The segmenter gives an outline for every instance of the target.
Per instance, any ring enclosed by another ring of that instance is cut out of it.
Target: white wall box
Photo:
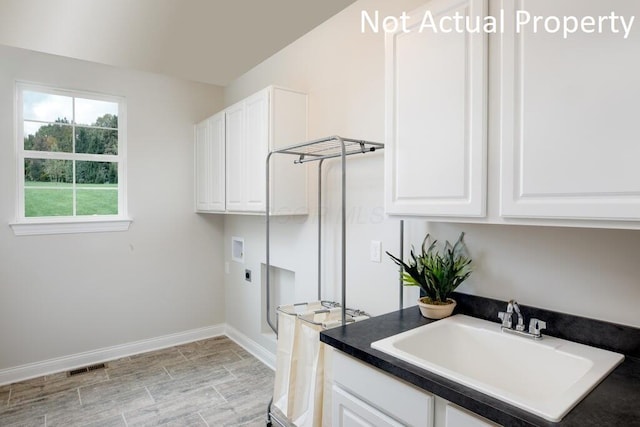
[[[224,212],[225,207],[225,113],[221,112],[195,125],[195,196],[197,212]]]
[[[501,175],[501,215],[515,217],[634,220],[640,219],[640,168],[636,165],[640,155],[640,122],[638,118],[637,98],[640,93],[640,34],[632,31],[626,41],[620,33],[587,34],[578,32],[563,40],[562,34],[532,33],[530,27],[518,33],[514,24],[519,2],[501,1],[506,17],[505,31],[500,38],[502,56],[500,81]],[[533,16],[596,16],[610,14],[613,9],[618,15],[633,16],[640,13],[638,2],[586,2],[575,0],[563,2],[545,1],[526,2],[526,10]]]
[[[424,427],[494,427],[498,425],[478,415],[462,409],[443,399],[393,377],[339,351],[334,351],[333,356],[332,421],[332,426],[401,426]]]
[[[225,203],[223,209],[198,209],[198,211],[235,213],[252,213],[257,214],[265,212],[266,173],[266,160],[269,150],[305,141],[307,137],[307,96],[302,93],[286,89],[270,86],[229,107],[220,113],[225,116],[223,163],[215,156],[209,160],[220,173],[216,173],[213,185],[217,190],[222,183]],[[296,165],[290,159],[275,159],[270,172],[274,190],[271,195],[271,215],[307,214],[307,168],[303,165]],[[200,158],[202,150],[196,148],[196,181],[197,195],[201,192],[198,182],[205,177],[200,168],[205,168]],[[204,133],[198,126],[196,128],[196,146],[198,147],[199,135]]]
[[[231,253],[232,261],[238,262],[243,264],[245,259],[244,244],[244,238],[238,237],[232,237],[231,242]]]
[[[425,12],[430,11],[435,20],[458,13],[473,19],[482,19],[488,12],[487,0],[433,0],[420,9],[409,13],[408,32],[400,31],[386,35],[385,67],[386,83],[385,191],[385,207],[388,214],[444,216],[484,216],[486,207],[486,124],[487,36],[483,33],[436,33],[427,29],[421,31],[420,26]]]

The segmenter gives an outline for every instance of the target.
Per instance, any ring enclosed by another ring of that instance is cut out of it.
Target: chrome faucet
[[[529,324],[528,332],[525,331],[524,318],[520,310],[518,303],[514,300],[509,300],[506,312],[499,312],[498,316],[501,320],[501,331],[511,333],[535,339],[541,339],[542,337],[541,330],[546,328],[546,322],[535,318],[531,318]],[[513,324],[512,317],[514,313],[517,315],[517,322],[515,328],[513,328]]]

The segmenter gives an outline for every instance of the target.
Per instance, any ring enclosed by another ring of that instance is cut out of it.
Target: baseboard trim
[[[80,367],[98,363],[106,362],[128,356],[166,348],[199,340],[224,335],[228,327],[224,324],[215,325],[162,336],[76,354],[23,365],[11,368],[0,370],[0,385],[3,385],[73,369]],[[245,337],[248,341],[263,351],[267,351]],[[253,353],[252,349],[246,348],[249,352]],[[275,362],[275,356],[271,356]]]
[[[271,369],[275,371],[276,361],[276,355],[273,353],[233,327],[226,325],[225,330],[225,335],[234,341]]]

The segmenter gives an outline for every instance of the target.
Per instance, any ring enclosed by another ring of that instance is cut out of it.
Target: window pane
[[[24,150],[47,151],[72,152],[73,148],[72,143],[72,139],[73,131],[72,126],[61,124],[47,124],[25,121],[24,124]]]
[[[117,163],[109,162],[100,162],[76,161],[76,180],[77,184],[76,201],[76,211],[77,215],[114,215],[118,214],[118,208]]]
[[[25,188],[25,217],[69,216],[73,216],[73,192],[69,184],[68,188],[53,187],[49,189],[43,189]]]
[[[79,98],[75,98],[75,120],[76,124],[96,126],[102,127],[117,128],[118,103]]]
[[[77,215],[118,215],[118,196],[117,185],[109,184],[103,184],[104,188],[83,188],[83,186],[78,186],[77,193]]]
[[[63,120],[71,121],[73,113],[71,97],[50,94],[25,90],[23,93],[23,119],[28,120],[51,122]]]
[[[103,154],[118,155],[118,131],[92,128],[76,127],[76,153]]]
[[[25,159],[25,187],[31,184],[39,186],[55,187],[61,184],[71,184],[73,181],[72,161],[68,160],[38,159],[28,159]]]
[[[76,183],[81,184],[96,184],[100,185],[105,184],[118,184],[118,176],[117,163],[111,162],[76,161]]]
[[[25,159],[25,217],[52,216],[73,216],[72,161],[60,160]]]

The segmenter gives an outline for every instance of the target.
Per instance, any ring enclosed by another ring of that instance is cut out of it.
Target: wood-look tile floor
[[[210,339],[133,356],[109,362],[107,368],[69,377],[64,372],[0,387],[0,426],[36,426],[41,427],[66,426],[205,426],[264,426],[268,403],[272,395],[274,372],[227,337],[217,337]]]

